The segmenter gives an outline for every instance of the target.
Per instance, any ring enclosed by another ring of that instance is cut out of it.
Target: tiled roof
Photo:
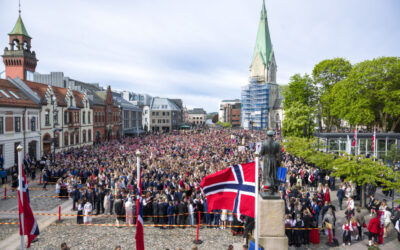
[[[83,108],[84,107],[83,100],[84,95],[81,93],[75,90],[73,90],[73,92],[76,102],[77,107]]]
[[[48,85],[45,84],[28,81],[24,81],[29,87],[39,95],[42,100],[42,104],[47,104],[47,102],[45,98],[45,94],[47,90],[48,86]],[[60,106],[67,106],[67,104],[65,101],[65,97],[67,92],[67,88],[63,88],[54,86],[52,86],[53,91],[57,99],[57,104]]]
[[[15,86],[7,80],[3,79],[0,79],[0,106],[11,106],[22,107],[39,108],[39,106]]]

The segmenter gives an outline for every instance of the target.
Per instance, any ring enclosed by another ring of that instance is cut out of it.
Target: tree
[[[293,102],[285,111],[285,119],[283,120],[282,131],[284,136],[295,136],[300,137],[304,136],[304,137],[308,136],[312,134],[313,128],[313,113],[314,109],[300,102]]]
[[[342,58],[335,58],[321,61],[315,66],[312,73],[314,82],[318,87],[319,107],[318,111],[319,125],[320,129],[322,129],[321,118],[323,119],[325,124],[328,131],[332,130],[333,125],[335,125],[337,129],[340,125],[340,119],[332,113],[332,109],[334,101],[331,91],[333,86],[347,77],[352,67],[350,62]]]
[[[306,74],[302,77],[300,74],[296,74],[290,78],[289,85],[283,89],[282,95],[284,96],[283,105],[285,110],[299,103],[303,105],[312,107],[316,105],[316,96],[317,90],[313,83],[312,78]]]
[[[348,121],[353,125],[363,125],[372,126],[378,124],[382,129],[384,133],[390,130],[394,131],[400,124],[400,57],[382,57],[376,59],[364,61],[355,65],[349,73],[347,78],[343,80],[332,88],[331,98],[333,99],[333,114]]]
[[[218,122],[218,114],[215,114],[212,118],[212,123],[214,123],[214,124]]]

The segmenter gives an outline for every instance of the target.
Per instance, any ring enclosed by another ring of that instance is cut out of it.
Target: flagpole
[[[141,176],[140,169],[140,157],[141,153],[138,149],[136,152],[137,162],[137,185],[139,185],[140,179],[140,174]]]
[[[18,174],[19,186],[18,186],[20,202],[23,207],[23,198],[22,175],[22,151],[23,149],[21,145],[20,144],[17,148],[18,154]],[[24,240],[24,215],[23,211],[25,211],[21,208],[18,210],[23,212],[21,213],[20,214],[20,218],[21,226],[20,224],[22,234],[21,237],[21,248],[22,250],[25,249]]]
[[[259,190],[259,152],[256,152],[255,155],[255,169],[256,167],[255,174],[255,221],[255,250],[258,250],[258,230],[259,226],[258,219],[258,208]]]

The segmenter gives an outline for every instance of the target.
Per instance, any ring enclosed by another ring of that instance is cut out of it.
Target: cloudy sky
[[[240,98],[240,89],[247,81],[260,15],[262,0],[106,0],[22,0],[22,17],[29,34],[33,37],[32,45],[39,60],[36,72],[45,73],[62,70],[65,75],[77,80],[99,83],[104,86],[111,85],[113,89],[121,89],[150,94],[154,96],[181,98],[189,108],[202,107],[209,112],[217,110],[218,101],[222,99]],[[337,0],[333,1],[309,0],[266,0],[270,32],[278,66],[278,83],[287,84],[291,75],[298,73],[310,73],[314,65],[325,58],[344,57],[354,63],[380,56],[400,56],[400,0]],[[12,30],[18,15],[18,0],[0,0],[0,49],[8,44],[7,33]],[[5,69],[1,63],[0,72]]]

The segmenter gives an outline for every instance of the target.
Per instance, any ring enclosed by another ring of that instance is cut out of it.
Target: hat
[[[268,130],[267,133],[268,136],[274,136],[275,134],[275,132],[271,130]]]

